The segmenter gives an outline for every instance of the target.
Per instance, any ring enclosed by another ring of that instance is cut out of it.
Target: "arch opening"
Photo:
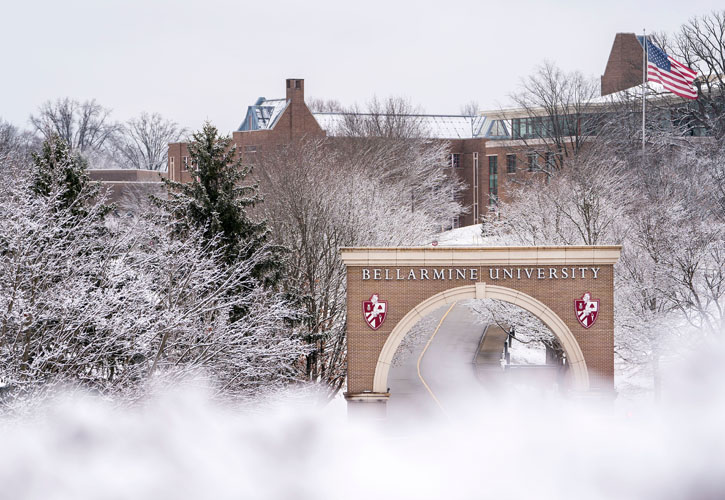
[[[393,358],[404,338],[418,321],[441,306],[454,303],[466,299],[495,299],[513,304],[529,312],[541,320],[551,331],[558,340],[566,354],[569,367],[568,372],[573,390],[586,392],[589,388],[589,379],[587,365],[581,349],[572,332],[561,318],[550,308],[536,299],[525,293],[505,287],[483,283],[452,288],[436,294],[423,301],[409,311],[396,325],[387,339],[380,353],[374,373],[373,390],[377,393],[387,393],[388,376]]]

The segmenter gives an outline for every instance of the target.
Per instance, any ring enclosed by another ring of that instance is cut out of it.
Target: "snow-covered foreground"
[[[180,388],[153,398],[135,410],[117,410],[91,397],[67,398],[49,405],[33,416],[0,421],[0,498],[86,499],[247,498],[261,499],[454,498],[653,498],[723,498],[725,488],[725,433],[721,432],[725,416],[725,349],[718,345],[671,373],[669,391],[660,406],[630,410],[591,408],[550,397],[470,402],[467,413],[425,422],[413,414],[404,429],[394,429],[383,423],[348,422],[341,403],[321,409],[310,404],[280,403],[264,411],[242,412],[211,403],[199,389]]]

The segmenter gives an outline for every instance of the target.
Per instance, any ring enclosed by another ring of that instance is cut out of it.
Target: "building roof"
[[[412,114],[402,116],[406,120],[410,120],[427,138],[442,139],[467,139],[481,137],[485,137],[491,126],[490,120],[483,116],[441,115]],[[360,117],[361,119],[377,117],[385,119],[387,115],[377,115],[365,113],[319,112],[313,114],[320,126],[330,136],[342,135],[344,130],[344,122],[350,117]]]
[[[240,131],[247,131],[267,129],[272,129],[276,122],[290,102],[285,99],[267,99],[261,96],[253,106],[249,106],[245,118],[237,130]]]
[[[419,129],[424,137],[434,139],[451,139],[496,138],[505,137],[509,134],[504,123],[496,123],[497,118],[480,115],[474,116],[456,115],[409,114],[407,115],[396,115],[395,118],[400,118],[411,121],[414,126]],[[289,104],[287,99],[267,99],[261,96],[254,105],[248,107],[245,118],[236,131],[268,130],[274,128],[277,121]],[[338,112],[312,112],[313,115],[321,128],[330,136],[339,136],[344,135],[344,125],[347,120],[358,118],[363,120],[375,117],[385,120],[388,116],[393,117],[393,115],[362,113]]]

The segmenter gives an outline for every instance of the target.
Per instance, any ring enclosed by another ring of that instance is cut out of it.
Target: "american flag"
[[[697,99],[697,91],[693,84],[698,72],[696,72],[672,58],[648,39],[646,39],[648,67],[647,68],[647,80],[660,83],[669,91],[681,97],[688,99]],[[643,42],[643,37],[637,36],[641,45]]]

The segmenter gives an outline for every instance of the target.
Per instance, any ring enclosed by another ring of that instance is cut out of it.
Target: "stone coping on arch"
[[[466,266],[475,265],[479,266],[498,265],[554,265],[615,264],[619,259],[622,247],[618,245],[601,245],[597,246],[573,246],[467,247],[344,247],[340,249],[342,260],[346,266]]]
[[[388,337],[379,355],[375,370],[373,384],[373,392],[380,393],[387,392],[387,382],[389,370],[395,353],[406,334],[422,318],[442,305],[451,304],[461,300],[474,298],[479,299],[489,298],[501,300],[518,306],[534,314],[548,327],[561,343],[562,347],[566,353],[569,366],[569,372],[574,390],[584,392],[589,389],[589,377],[586,362],[582,351],[573,334],[561,318],[545,304],[525,293],[505,287],[480,283],[443,290],[428,298],[409,311],[397,324]]]

